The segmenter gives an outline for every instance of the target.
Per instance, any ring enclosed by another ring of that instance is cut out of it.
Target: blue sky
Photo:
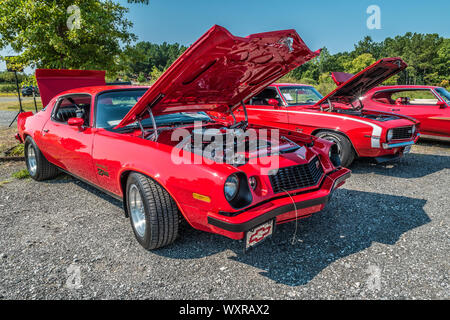
[[[159,43],[164,41],[191,44],[215,23],[227,28],[234,34],[242,36],[259,32],[294,28],[307,44],[314,50],[325,46],[334,53],[353,49],[353,45],[365,36],[370,35],[376,41],[407,32],[437,33],[445,37],[450,37],[450,1],[440,0],[429,1],[409,0],[386,1],[382,0],[319,0],[315,1],[297,0],[272,1],[266,0],[194,0],[188,1],[150,0],[149,5],[129,4],[125,1],[120,1],[130,7],[129,17],[134,23],[134,32],[143,40]],[[366,22],[369,15],[365,12],[370,5],[378,5],[381,11],[381,30],[368,30]]]
[[[193,0],[188,1],[160,0],[149,0],[149,5],[135,4],[128,4],[126,0],[119,1],[131,9],[127,17],[134,23],[133,32],[142,40],[158,43],[167,42],[176,42],[187,45],[191,44],[214,24],[224,26],[236,35],[243,36],[253,33],[294,28],[313,51],[325,46],[333,53],[352,50],[355,43],[368,34],[377,42],[409,31],[421,33],[437,33],[445,37],[450,37],[450,1],[446,0],[425,1],[421,0],[399,0],[395,1],[379,0],[319,0],[315,1],[297,0],[272,1],[266,0]],[[368,30],[366,23],[369,16],[366,11],[370,5],[378,5],[381,11],[381,29]],[[4,55],[13,53],[4,50],[0,53]],[[0,64],[0,71],[4,66]]]

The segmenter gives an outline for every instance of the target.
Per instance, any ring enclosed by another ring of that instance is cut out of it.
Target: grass
[[[25,169],[21,169],[23,170],[20,170],[16,172],[14,172],[11,176],[16,179],[25,179],[30,178],[29,172]]]
[[[8,151],[8,156],[19,157],[24,156],[24,144],[17,144],[9,153]]]
[[[12,182],[12,179],[8,179],[6,180],[0,181],[0,188],[4,186],[6,184]]]
[[[12,178],[21,180],[30,178],[30,176],[27,170],[25,169],[23,169],[12,173],[11,178],[12,176]],[[7,180],[0,181],[0,188],[4,186],[5,184],[13,182],[13,179],[5,179]]]
[[[18,100],[14,101],[0,102],[0,110],[14,111],[18,111],[19,109],[19,104]],[[24,111],[35,111],[35,107],[34,102],[31,98],[31,100],[22,100],[22,106]],[[42,109],[42,104],[41,100],[38,96],[36,99],[37,109],[38,111]]]
[[[13,126],[9,128],[1,127],[0,130],[0,156],[4,156],[4,152],[12,148],[18,144],[18,143],[14,136],[17,132],[17,128],[14,124]]]

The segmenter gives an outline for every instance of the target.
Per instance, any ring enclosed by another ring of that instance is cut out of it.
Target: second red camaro
[[[419,136],[419,121],[409,117],[386,112],[366,110],[360,98],[368,91],[381,83],[401,70],[405,64],[400,58],[387,58],[379,61],[354,76],[348,77],[333,91],[324,97],[313,87],[308,85],[279,83],[272,84],[248,101],[247,113],[250,122],[261,125],[275,127],[313,135],[336,143],[343,166],[349,166],[356,157],[367,157],[374,158],[379,162],[396,159],[408,152]],[[244,117],[244,111],[240,108],[239,119]]]

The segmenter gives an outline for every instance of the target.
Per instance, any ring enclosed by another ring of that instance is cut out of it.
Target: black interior
[[[262,91],[262,92],[255,96],[250,100],[250,104],[253,105],[269,105],[268,101],[271,99],[276,99],[281,106],[282,102],[278,94],[275,89],[269,88]]]
[[[89,124],[90,104],[88,103],[82,103],[78,101],[76,97],[71,97],[70,99],[66,98],[61,100],[54,114],[53,119],[57,121],[66,123],[70,118],[83,118],[85,124]],[[83,97],[79,100],[83,99],[86,102],[86,97]]]

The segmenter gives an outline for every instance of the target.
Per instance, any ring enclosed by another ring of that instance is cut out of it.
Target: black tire
[[[323,131],[316,132],[315,136],[336,143],[338,150],[342,167],[349,167],[355,159],[355,153],[353,149],[352,145],[348,138],[342,134],[330,131]]]
[[[174,242],[178,236],[179,222],[179,217],[178,208],[175,202],[164,188],[156,182],[144,175],[135,172],[130,174],[127,180],[126,193],[126,202],[132,228],[138,242],[147,250],[151,250],[166,246]],[[143,207],[143,216],[145,216],[145,230],[138,229],[135,225],[136,218],[132,211],[133,203],[133,196],[138,192],[141,198]]]
[[[47,160],[37,146],[33,139],[29,136],[25,139],[24,146],[24,152],[27,169],[30,175],[34,180],[39,181],[50,179],[54,178],[60,173],[58,168],[54,165],[47,161]],[[30,165],[29,152],[30,147],[34,150],[35,162],[35,167],[33,170]]]

